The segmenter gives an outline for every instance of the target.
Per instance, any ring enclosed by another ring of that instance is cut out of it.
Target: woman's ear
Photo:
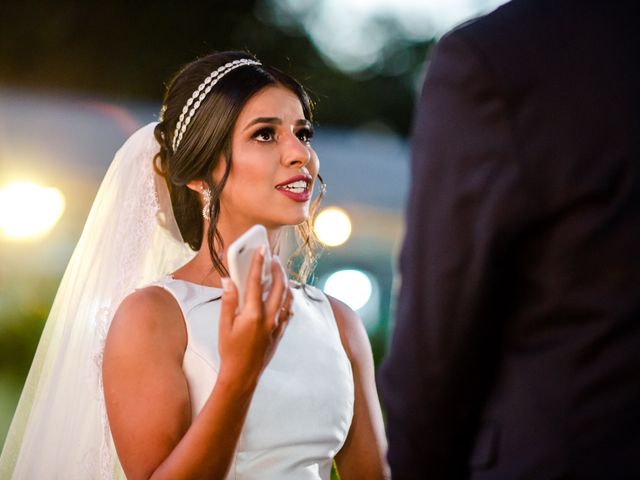
[[[198,192],[196,193],[201,193],[206,187],[205,182],[202,180],[193,180],[187,183],[187,187],[192,190]]]

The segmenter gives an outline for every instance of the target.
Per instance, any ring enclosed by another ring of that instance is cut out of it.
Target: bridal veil
[[[52,306],[0,458],[0,479],[42,479],[49,478],[69,480],[113,479],[118,465],[106,415],[101,379],[102,350],[108,329],[116,309],[125,296],[136,288],[151,282],[172,271],[187,261],[194,253],[183,242],[173,215],[168,191],[164,179],[154,171],[153,160],[159,149],[152,123],[140,129],[129,138],[117,153],[100,187],[82,234],[66,270]]]

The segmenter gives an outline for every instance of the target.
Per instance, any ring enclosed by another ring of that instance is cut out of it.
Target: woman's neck
[[[221,287],[221,275],[213,265],[209,249],[208,234],[208,221],[205,225],[201,247],[193,259],[173,273],[173,277],[195,283],[208,286],[217,287]],[[224,249],[216,243],[216,252],[224,267],[228,270],[227,260],[225,251],[228,246],[245,232],[250,227],[231,225],[225,225],[218,222],[218,230],[223,241]],[[273,229],[267,230],[269,240],[272,250],[277,244],[280,233],[282,228]]]

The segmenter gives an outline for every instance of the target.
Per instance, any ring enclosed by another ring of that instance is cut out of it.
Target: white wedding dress
[[[153,159],[160,148],[154,136],[153,122],[134,133],[118,151],[102,183],[80,239],[67,268],[53,304],[0,457],[0,480],[111,480],[122,477],[110,433],[103,396],[101,372],[104,341],[117,306],[133,290],[152,283],[166,289],[176,298],[185,317],[189,339],[183,366],[189,384],[194,416],[199,412],[215,383],[219,362],[217,343],[219,304],[219,290],[163,276],[189,261],[194,253],[184,244],[173,214],[166,184],[153,168]],[[332,310],[324,294],[313,288],[307,288],[317,301],[309,300],[300,289],[294,290],[293,317],[257,387],[229,474],[229,479],[329,479],[332,459],[344,442],[353,416],[354,388],[350,364],[341,343]]]
[[[333,458],[345,441],[352,420],[354,403],[354,385],[350,363],[343,348],[331,306],[323,293],[312,287],[307,287],[308,295],[300,288],[293,288],[292,316],[274,355],[262,375],[252,400],[248,414],[227,479],[294,480],[329,479]],[[188,341],[182,367],[188,383],[194,419],[198,415],[214,386],[220,362],[218,351],[218,324],[221,289],[208,287],[168,277],[154,284],[165,289],[173,295],[180,307],[186,322]]]

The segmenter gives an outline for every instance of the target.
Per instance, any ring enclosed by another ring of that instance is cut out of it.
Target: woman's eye
[[[274,135],[275,135],[273,130],[269,128],[264,128],[259,130],[255,133],[253,137],[258,140],[264,142],[272,141],[274,139]]]
[[[301,141],[305,143],[310,143],[311,140],[313,136],[313,130],[309,128],[304,128],[300,130],[299,130],[296,134]]]

